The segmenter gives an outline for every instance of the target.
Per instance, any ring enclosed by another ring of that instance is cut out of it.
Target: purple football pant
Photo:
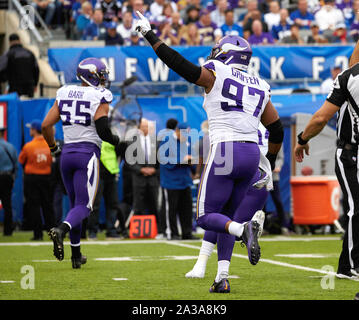
[[[258,171],[260,152],[257,144],[253,143],[236,142],[223,142],[212,145],[206,166],[202,175],[197,202],[197,221],[199,226],[206,230],[222,233],[226,233],[225,226],[234,216],[238,221],[247,217],[248,213],[239,210],[240,205],[248,191],[252,180]]]
[[[99,152],[95,149],[91,153],[91,148],[82,150],[80,149],[76,152],[71,149],[66,150],[65,146],[61,155],[61,162],[60,162],[62,178],[70,201],[70,209],[64,221],[66,223],[71,226],[70,235],[70,239],[71,245],[79,245],[80,241],[81,233],[82,220],[89,216],[97,190],[99,175]]]
[[[239,207],[235,212],[241,213],[239,220],[233,219],[239,223],[243,223],[252,219],[253,215],[259,210],[262,210],[266,202],[269,193],[265,187],[259,190],[251,186],[250,187]],[[225,260],[230,261],[235,241],[235,236],[229,234],[219,233],[212,231],[205,231],[203,240],[216,244],[217,242],[218,261]],[[258,180],[257,174],[256,177],[252,180],[251,185]],[[233,213],[229,212],[229,216],[233,215]],[[231,208],[232,210],[235,208]]]

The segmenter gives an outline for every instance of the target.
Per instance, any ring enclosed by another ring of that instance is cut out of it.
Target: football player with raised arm
[[[114,145],[119,144],[119,137],[112,134],[108,122],[109,105],[113,98],[112,93],[106,88],[109,84],[108,77],[109,71],[103,62],[95,58],[87,58],[79,63],[77,70],[77,78],[81,81],[81,85],[65,85],[57,91],[55,102],[42,123],[42,131],[53,155],[61,154],[60,167],[63,180],[70,202],[70,209],[63,223],[59,226],[50,230],[49,234],[54,244],[54,255],[60,261],[64,259],[64,248],[63,241],[65,234],[69,231],[72,254],[72,268],[80,268],[86,261],[86,257],[81,254],[80,244],[82,220],[90,215],[97,190],[99,175],[99,160],[102,140]],[[62,149],[55,143],[53,127],[61,118],[64,135],[64,144]]]
[[[270,100],[270,87],[264,80],[246,73],[252,53],[249,43],[244,39],[238,36],[227,36],[223,38],[214,46],[208,59],[202,67],[195,65],[160,40],[152,30],[148,20],[138,12],[140,19],[136,25],[136,30],[140,32],[150,44],[159,58],[170,68],[189,82],[194,83],[204,88],[204,106],[208,117],[211,148],[207,164],[202,175],[197,204],[197,224],[204,229],[220,233],[220,237],[226,238],[228,234],[240,238],[246,244],[250,263],[254,265],[258,263],[260,256],[260,247],[258,241],[258,237],[261,227],[259,222],[255,219],[244,222],[239,222],[248,212],[239,212],[240,204],[247,192],[255,175],[260,175],[258,168],[260,157],[260,153],[258,145],[258,127],[260,121],[269,130],[269,140],[267,157],[273,169],[275,162],[276,156],[281,146],[284,134],[282,125],[277,112]],[[232,217],[228,215],[225,210],[228,205],[234,208]],[[233,169],[223,175],[223,168],[227,166]],[[223,166],[223,156],[226,162]]]

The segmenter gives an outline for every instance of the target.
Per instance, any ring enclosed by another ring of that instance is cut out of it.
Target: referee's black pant
[[[341,148],[337,148],[336,152],[335,171],[343,193],[343,212],[347,215],[345,233],[342,246],[342,251],[339,259],[338,268],[338,273],[348,273],[351,269],[359,267],[359,182],[358,177],[359,171],[358,167],[357,150],[349,150]]]
[[[190,239],[192,236],[192,223],[193,219],[192,210],[192,192],[190,187],[183,189],[163,189],[163,201],[165,217],[162,220],[166,221],[166,233],[168,239],[172,239],[179,236],[177,225],[177,213],[179,218],[182,234],[182,239]]]
[[[50,175],[36,175],[26,174],[24,177],[24,194],[26,201],[28,204],[28,214],[29,218],[34,234],[34,239],[41,239],[43,236],[43,225],[42,216],[43,216],[45,225],[45,229],[48,230],[55,226],[55,222],[53,208],[53,200],[51,197],[50,179]]]

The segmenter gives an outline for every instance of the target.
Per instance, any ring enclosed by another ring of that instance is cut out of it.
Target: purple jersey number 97
[[[74,100],[60,100],[59,105],[59,109],[61,118],[64,126],[75,124],[79,124],[85,126],[91,125],[91,115],[89,111],[90,107],[90,101]]]
[[[234,101],[237,104],[231,105],[227,102],[221,102],[221,107],[223,111],[235,111],[246,112],[244,106],[243,99],[247,97],[244,95],[244,89],[246,86],[240,83],[229,78],[224,80],[222,91],[222,96],[229,99]],[[248,96],[252,96],[259,95],[259,100],[253,113],[253,116],[258,117],[262,107],[265,96],[265,92],[259,89],[248,86]],[[236,89],[236,95],[231,91],[231,87]]]

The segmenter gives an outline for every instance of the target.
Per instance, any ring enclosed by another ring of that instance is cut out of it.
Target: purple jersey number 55
[[[91,125],[91,115],[89,111],[90,107],[90,101],[74,100],[60,100],[59,105],[59,109],[61,118],[64,126],[75,124],[79,124],[85,126]]]

